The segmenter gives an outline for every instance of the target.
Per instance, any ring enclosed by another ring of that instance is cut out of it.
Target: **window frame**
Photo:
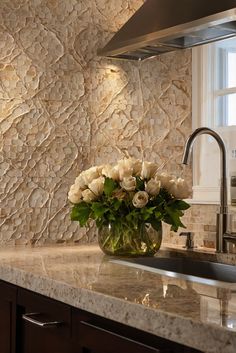
[[[201,126],[212,127],[212,122],[216,126],[219,133],[230,128],[236,131],[236,126],[217,126],[216,122],[216,97],[227,94],[236,93],[236,87],[220,89],[216,89],[219,77],[217,74],[217,47],[211,44],[193,48],[192,51],[192,124],[193,130]],[[193,198],[190,202],[194,203],[219,204],[220,187],[208,187],[200,185],[200,158],[201,148],[199,143],[194,146],[193,163]],[[226,64],[224,67],[227,69]],[[227,73],[225,72],[225,78]]]

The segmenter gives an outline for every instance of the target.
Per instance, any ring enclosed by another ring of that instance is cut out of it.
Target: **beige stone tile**
[[[94,230],[78,232],[78,225],[70,222],[67,201],[68,189],[80,171],[93,165],[114,162],[127,155],[156,162],[172,173],[186,177],[191,183],[191,169],[181,166],[182,146],[191,129],[191,51],[172,53],[138,64],[133,62],[115,61],[97,56],[97,52],[113,34],[134,12],[142,4],[143,0],[80,1],[74,0],[62,1],[32,0],[2,0],[0,4],[0,15],[3,20],[0,29],[0,39],[3,44],[0,51],[0,84],[1,173],[1,189],[4,207],[1,211],[1,216],[8,217],[4,223],[4,239],[0,242],[19,244],[33,242],[37,243],[78,240],[82,237],[88,241],[95,236]],[[202,242],[203,225],[215,225],[215,208],[195,206],[195,213],[187,212],[185,218],[186,227],[195,229],[196,235]],[[173,242],[178,243],[184,242],[178,235],[168,231],[167,237]]]
[[[98,25],[103,31],[114,32],[118,30],[133,14],[139,7],[143,4],[144,0],[131,0],[127,1],[115,0],[111,0],[108,2],[105,0],[94,0],[94,15],[95,21]],[[110,13],[113,13],[113,16],[111,17]]]

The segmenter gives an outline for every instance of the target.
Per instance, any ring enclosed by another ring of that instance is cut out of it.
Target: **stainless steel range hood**
[[[111,40],[98,54],[102,56],[133,60],[141,60],[167,52],[179,49],[184,49],[211,42],[236,36],[236,0],[147,0],[142,6],[114,36]]]

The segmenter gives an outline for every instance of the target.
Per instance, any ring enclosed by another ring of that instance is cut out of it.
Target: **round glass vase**
[[[161,245],[162,239],[162,230],[161,226],[159,231],[155,230],[150,224],[143,223],[138,226],[130,228],[128,226],[115,223],[111,223],[107,225],[100,227],[98,231],[98,242],[101,249],[105,254],[110,255],[130,257],[147,256],[153,256],[159,249]]]

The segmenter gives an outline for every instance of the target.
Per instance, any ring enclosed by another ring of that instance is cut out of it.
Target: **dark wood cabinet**
[[[77,343],[80,347],[82,353],[201,353],[198,351],[176,343],[136,329],[98,316],[84,311],[72,308],[72,324],[73,332],[72,336],[77,339]]]
[[[79,327],[80,337],[81,337],[80,342],[81,348],[83,352],[98,353],[118,353],[122,352],[137,353],[160,353],[165,351],[156,349],[138,341],[116,333],[111,331],[92,324],[88,322],[80,321]]]
[[[15,346],[16,324],[16,288],[4,282],[0,281],[0,353],[15,353]]]
[[[198,351],[176,343],[101,317],[85,311],[77,309],[65,304],[24,289],[0,281],[0,353],[201,353]]]
[[[17,314],[18,318],[17,325],[19,333],[17,344],[19,353],[40,353],[44,352],[57,353],[73,353],[77,352],[73,349],[71,337],[71,307],[67,305],[50,299],[23,289],[19,289],[17,297]]]

